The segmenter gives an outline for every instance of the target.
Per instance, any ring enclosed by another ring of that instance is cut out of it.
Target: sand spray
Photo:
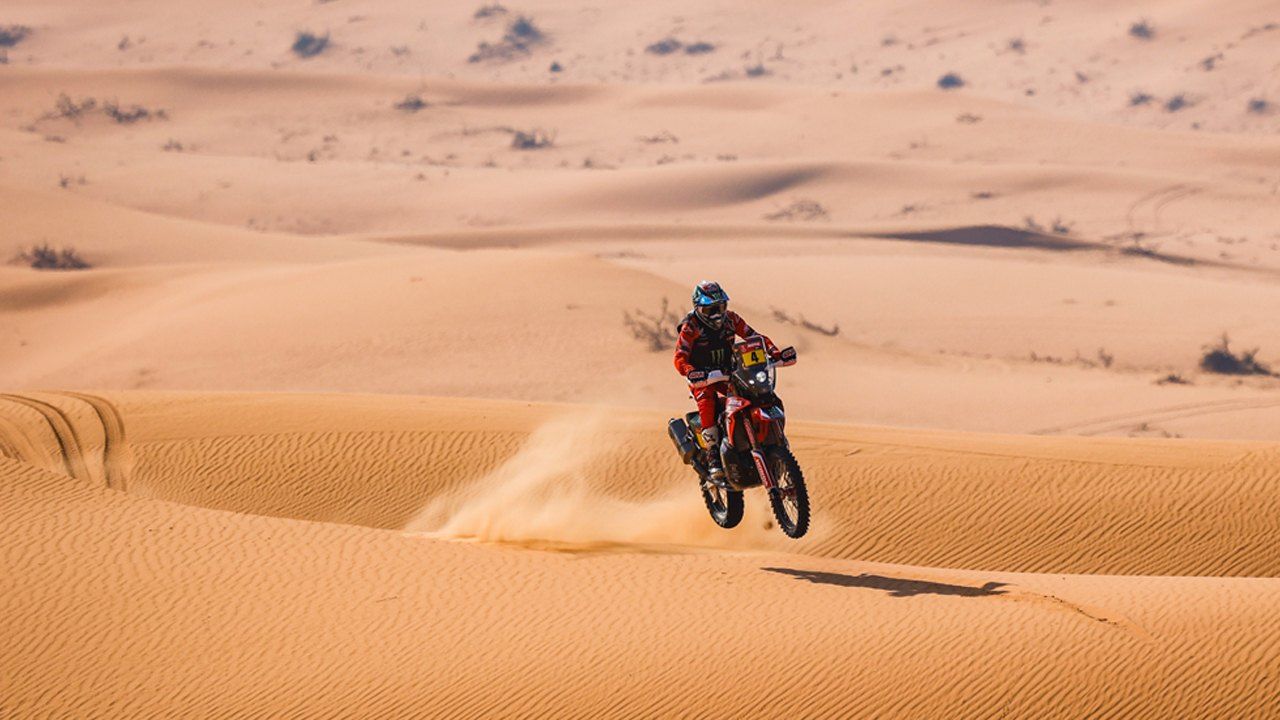
[[[637,471],[616,464],[626,462],[625,438],[608,430],[606,409],[557,417],[535,430],[516,454],[480,479],[452,495],[431,500],[405,527],[405,531],[440,539],[463,539],[568,549],[622,545],[683,546],[769,550],[785,549],[787,540],[775,529],[767,529],[768,512],[761,492],[740,527],[727,531],[716,526],[708,515],[692,472],[684,468],[672,474],[670,491],[652,499],[637,501],[612,496],[598,488],[606,472],[633,473]]]

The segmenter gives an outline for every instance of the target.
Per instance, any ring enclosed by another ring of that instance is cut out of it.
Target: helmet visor
[[[717,302],[706,305],[702,305],[697,308],[697,312],[701,314],[704,318],[711,320],[720,320],[724,315],[726,311],[726,303],[722,302]]]

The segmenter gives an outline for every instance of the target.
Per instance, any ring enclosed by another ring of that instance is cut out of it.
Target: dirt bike
[[[781,350],[776,358],[770,357],[763,338],[756,336],[737,342],[733,349],[732,368],[727,375],[719,371],[710,372],[703,384],[727,382],[724,405],[718,420],[721,430],[720,454],[725,472],[724,481],[713,481],[709,476],[699,414],[695,411],[669,421],[668,432],[684,463],[691,466],[698,475],[705,504],[713,520],[722,528],[733,528],[742,520],[744,509],[742,491],[761,485],[766,489],[773,512],[780,528],[788,537],[799,538],[807,532],[810,519],[809,499],[802,472],[790,448],[785,433],[785,414],[782,402],[776,395],[776,367],[794,365],[797,351],[791,347]]]

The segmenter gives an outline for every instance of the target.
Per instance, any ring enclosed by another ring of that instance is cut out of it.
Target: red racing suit
[[[727,309],[724,321],[719,328],[709,327],[691,311],[680,324],[674,359],[675,368],[683,377],[693,370],[713,371],[720,370],[727,375],[732,369],[732,352],[735,335],[744,338],[759,334],[735,312]],[[696,402],[703,429],[715,427],[720,403],[727,388],[727,381],[703,386],[690,388]],[[770,355],[776,357],[779,350],[769,338],[761,336]]]

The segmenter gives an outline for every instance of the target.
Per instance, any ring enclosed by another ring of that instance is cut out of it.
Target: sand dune
[[[764,548],[902,564],[998,571],[1153,575],[1276,576],[1277,559],[1274,452],[1270,444],[1015,437],[798,423],[791,433],[823,508],[820,531],[798,543],[762,531],[768,512],[753,507],[757,530],[726,534],[698,520],[705,511],[662,432],[663,414],[601,407],[363,396],[28,393],[4,395],[7,445],[25,461],[88,483],[151,499],[248,514],[416,531],[438,531],[476,501],[493,530],[470,529],[480,540],[680,543],[679,526],[701,528],[692,544],[742,541],[744,535]],[[520,517],[558,511],[556,523]],[[631,526],[657,516],[659,532]],[[607,518],[594,517],[613,501],[619,503]],[[579,522],[595,528],[579,534]]]
[[[1260,715],[1274,693],[1276,580],[1223,577],[1244,572],[1274,577],[1273,514],[1255,500],[1275,493],[1264,450],[1249,445],[1023,439],[800,425],[796,447],[811,475],[822,534],[802,552],[896,558],[904,565],[779,554],[781,535],[750,528],[690,536],[698,500],[671,453],[638,428],[660,419],[649,413],[611,413],[599,421],[618,440],[607,452],[577,466],[553,438],[575,427],[556,417],[592,418],[590,408],[381,397],[49,393],[4,398],[5,441],[27,460],[4,459],[5,555],[21,564],[23,580],[5,595],[7,712],[202,714],[315,713],[344,707],[374,714],[634,716],[686,712],[726,718],[748,712],[986,714]],[[509,493],[484,511],[510,544],[572,551],[551,554],[396,531],[432,498],[463,494],[455,520],[477,509],[467,487],[511,479],[510,462],[585,485],[573,511],[541,529],[559,528],[563,538],[518,533],[502,514],[524,515],[526,532],[536,528],[537,494]],[[625,518],[592,527],[594,513],[630,512],[648,536],[619,545]],[[1183,525],[1207,511],[1233,518],[1235,537]],[[1111,577],[1069,572],[1200,573],[1200,578]],[[1081,532],[1062,511],[1081,516],[1116,533]],[[857,460],[853,476],[832,473],[832,460]],[[929,503],[953,508],[931,525]],[[921,562],[972,566],[974,570],[914,567]],[[1237,484],[1213,482],[1229,469]],[[82,679],[48,687],[48,677]]]

